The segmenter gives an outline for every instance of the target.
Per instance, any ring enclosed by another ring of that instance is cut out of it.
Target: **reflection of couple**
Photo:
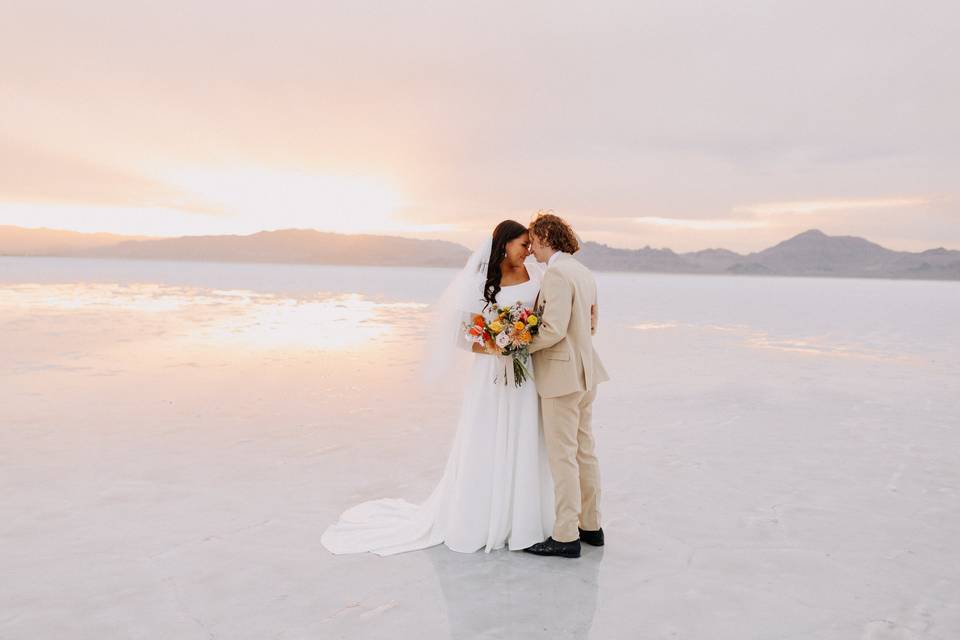
[[[549,639],[581,640],[589,637],[597,607],[601,565],[604,549],[596,549],[577,563],[559,562],[546,566],[535,557],[512,554],[451,554],[439,546],[422,553],[432,563],[443,598],[442,611],[446,616],[451,640],[474,640],[481,638]]]
[[[551,214],[539,214],[528,228],[514,221],[502,221],[481,249],[474,253],[441,300],[440,313],[450,315],[443,323],[459,336],[462,348],[476,350],[455,437],[441,480],[424,503],[417,505],[398,499],[379,499],[349,508],[323,535],[322,544],[333,553],[373,552],[384,556],[443,543],[456,552],[506,548],[544,555],[579,557],[582,541],[599,547],[603,542],[599,506],[599,473],[591,425],[592,406],[598,383],[609,379],[591,343],[595,328],[597,293],[594,277],[573,255],[580,247],[568,223]],[[539,333],[528,346],[533,360],[528,365],[534,384],[503,384],[504,357],[489,354],[467,344],[458,319],[488,305],[506,306],[518,302],[536,309],[540,317]],[[525,263],[531,252],[539,264]]]

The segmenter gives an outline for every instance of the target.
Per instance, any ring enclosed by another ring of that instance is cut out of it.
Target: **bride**
[[[554,521],[554,490],[540,424],[539,398],[533,380],[532,360],[526,363],[532,378],[519,388],[503,377],[510,361],[505,357],[487,354],[480,345],[468,344],[461,326],[462,319],[482,311],[487,304],[505,306],[521,302],[530,309],[534,306],[542,277],[541,265],[524,262],[530,253],[530,241],[526,226],[508,219],[498,225],[482,247],[474,253],[438,303],[438,312],[450,334],[450,344],[457,342],[463,354],[473,359],[455,435],[442,477],[425,502],[416,505],[401,499],[386,498],[365,502],[348,509],[323,534],[320,543],[335,555],[370,551],[383,556],[444,544],[458,553],[500,549],[520,550],[542,541],[551,534]]]

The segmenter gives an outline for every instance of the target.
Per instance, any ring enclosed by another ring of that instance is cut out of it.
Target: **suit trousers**
[[[550,467],[554,479],[556,519],[552,538],[561,542],[569,542],[579,538],[578,526],[585,530],[597,530],[601,527],[599,506],[600,494],[599,464],[595,453],[595,441],[592,431],[592,404],[598,391],[595,385],[590,391],[581,391],[558,397],[541,399],[543,426]]]

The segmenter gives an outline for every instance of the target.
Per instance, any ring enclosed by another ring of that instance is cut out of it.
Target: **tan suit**
[[[566,543],[579,538],[578,526],[586,530],[600,529],[600,492],[599,471],[591,425],[592,403],[596,396],[596,385],[609,379],[592,343],[591,307],[597,305],[597,285],[591,272],[571,255],[562,253],[556,256],[544,275],[536,306],[541,320],[539,334],[529,346],[534,362],[535,381],[541,400],[544,433],[555,486],[556,521],[552,538]]]

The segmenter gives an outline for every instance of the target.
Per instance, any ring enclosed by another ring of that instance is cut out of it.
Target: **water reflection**
[[[646,323],[641,323],[630,326],[629,328],[636,330],[645,331],[659,330],[678,327],[677,323],[673,322],[644,322]]]
[[[435,569],[444,597],[451,638],[457,640],[481,638],[568,639],[584,640],[589,638],[597,605],[599,568],[603,557],[603,548],[586,548],[582,557],[576,560],[537,557],[519,552],[499,551],[488,554],[484,553],[463,554],[452,552],[441,545],[425,551]]]
[[[392,313],[400,309],[420,308],[414,304],[381,304],[356,295],[342,295],[319,300],[280,298],[264,300],[262,295],[253,303],[243,305],[244,313],[224,316],[212,326],[197,333],[194,338],[202,341],[267,349],[308,348],[331,350],[346,350],[377,342],[394,328]]]
[[[752,332],[747,341],[749,346],[756,348],[811,355],[866,359],[880,361],[920,361],[909,356],[873,350],[859,345],[831,344],[820,338],[794,339],[774,338],[765,332]]]
[[[356,294],[319,294],[295,297],[244,290],[205,289],[154,284],[125,284],[78,283],[74,284],[22,284],[0,288],[0,307],[13,313],[36,314],[50,312],[117,314],[121,313],[144,314],[178,323],[178,338],[185,341],[259,349],[302,349],[347,350],[377,343],[396,328],[396,318],[417,312],[427,305],[416,303],[381,303]]]
[[[817,356],[856,358],[881,361],[920,361],[907,355],[874,349],[848,340],[843,342],[832,342],[825,336],[813,336],[790,338],[778,337],[771,333],[743,324],[708,324],[650,321],[629,325],[629,329],[639,331],[661,331],[669,329],[684,329],[703,333],[726,334],[741,339],[744,345],[750,348]]]
[[[195,302],[191,289],[153,284],[124,285],[114,284],[66,283],[62,284],[26,284],[10,285],[0,288],[0,308],[25,311],[60,310],[102,310],[113,309],[148,312],[166,312],[179,310]]]

